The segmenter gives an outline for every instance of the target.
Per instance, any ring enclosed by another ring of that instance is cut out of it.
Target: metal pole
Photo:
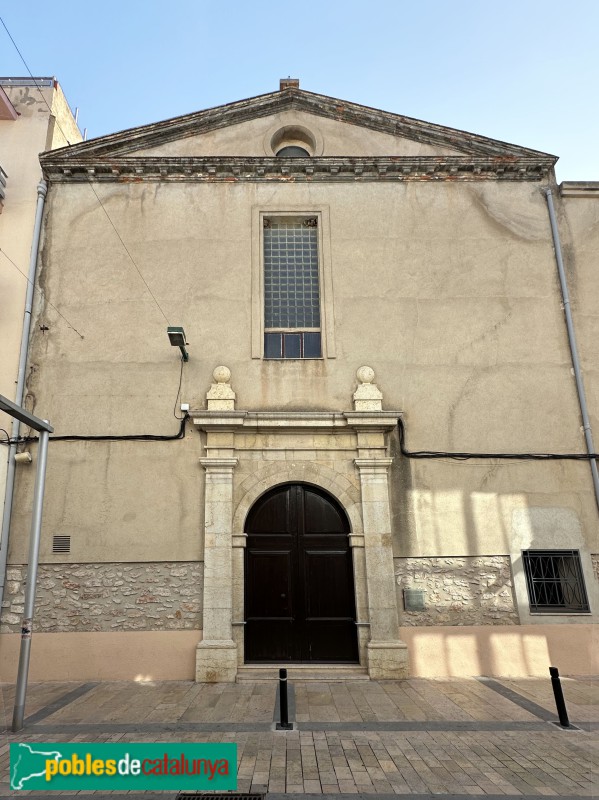
[[[280,711],[280,723],[277,723],[276,728],[279,730],[292,730],[294,725],[290,725],[288,718],[288,696],[287,671],[284,667],[279,670],[279,689]]]
[[[567,283],[557,222],[551,189],[547,187],[544,191],[547,201],[554,248],[562,296],[563,306],[566,321],[568,338],[578,398],[580,407],[587,452],[591,454],[596,452],[593,439],[579,357]],[[590,458],[590,465],[597,507],[599,508],[599,471],[595,458]]]
[[[21,629],[21,643],[12,726],[13,733],[23,729],[24,713],[26,698],[35,598],[41,531],[45,479],[49,434],[45,429],[39,432],[38,460],[34,494],[30,540],[30,545],[23,617]]]
[[[28,280],[25,302],[16,388],[14,401],[18,407],[22,405],[24,395],[26,372],[26,366],[29,344],[35,279],[45,199],[48,188],[46,181],[41,180],[37,187],[38,196],[30,257]],[[9,445],[7,459],[7,472],[1,535],[0,542],[0,606],[3,601],[7,563],[12,509],[15,483],[15,458],[17,447],[16,443]],[[16,439],[19,435],[21,422],[17,419],[13,419],[11,434],[11,438]]]
[[[555,700],[559,719],[561,727],[570,727],[570,724],[568,716],[564,697],[561,685],[558,668],[554,667],[550,667],[549,670],[551,677],[551,681]]]

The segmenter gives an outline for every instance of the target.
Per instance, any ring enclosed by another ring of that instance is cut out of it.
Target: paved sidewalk
[[[411,679],[403,681],[294,682],[290,697],[290,717],[296,722],[296,731],[273,731],[277,705],[276,682],[206,685],[187,682],[33,684],[29,686],[25,729],[20,734],[4,733],[0,750],[0,798],[28,795],[44,796],[41,792],[10,792],[8,782],[9,742],[233,742],[238,744],[238,792],[267,792],[270,800],[280,800],[285,795],[341,796],[370,794],[424,798],[439,794],[455,797],[590,797],[599,795],[599,681],[575,679],[562,680],[571,721],[579,730],[558,728],[550,682],[539,679],[501,680],[496,679],[440,680]],[[2,686],[2,720],[9,729],[15,687]],[[105,796],[136,798],[166,796],[160,793],[81,793],[78,800]],[[52,792],[48,796],[55,797],[70,793]]]

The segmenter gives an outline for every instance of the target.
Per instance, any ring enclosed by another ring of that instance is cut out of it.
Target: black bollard
[[[293,730],[293,725],[289,723],[288,716],[287,669],[281,668],[279,671],[279,689],[280,711],[280,722],[276,724],[276,730]]]
[[[550,667],[549,670],[551,677],[551,681],[555,699],[560,725],[569,729],[570,725],[560,680],[558,668],[554,667]]]

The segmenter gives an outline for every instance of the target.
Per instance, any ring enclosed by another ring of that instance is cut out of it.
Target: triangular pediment
[[[42,166],[76,161],[92,162],[135,157],[155,159],[226,157],[261,158],[273,156],[273,139],[280,130],[305,130],[313,145],[314,157],[403,158],[440,157],[522,159],[540,158],[556,160],[554,156],[489,138],[297,89],[290,88],[109,135],[41,155]]]

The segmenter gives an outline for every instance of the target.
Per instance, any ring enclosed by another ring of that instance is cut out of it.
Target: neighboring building
[[[300,90],[297,81],[283,81],[277,92],[115,134],[41,156],[49,187],[38,276],[46,296],[84,339],[42,301],[31,346],[28,391],[35,413],[53,422],[56,436],[80,436],[50,444],[31,675],[45,679],[176,678],[227,682],[269,663],[300,663],[334,672],[392,679],[412,675],[545,675],[550,663],[570,675],[592,673],[592,627],[599,609],[597,508],[589,459],[508,459],[483,454],[586,453],[545,191],[551,189],[558,216],[591,422],[598,429],[597,338],[599,215],[596,184],[555,184],[555,156]],[[11,543],[8,602],[2,618],[3,665],[14,664],[34,471],[21,470]],[[168,344],[166,326],[183,327],[189,341],[187,363]],[[191,406],[183,438],[175,438],[179,401]],[[134,433],[174,438],[167,440],[117,439]],[[406,430],[402,453],[398,418]]]
[[[55,78],[19,78],[1,77],[0,82],[0,250],[0,377],[0,393],[12,401],[16,400],[17,382],[29,270],[38,198],[45,194],[45,186],[40,184],[42,176],[39,160],[40,152],[80,142],[82,138],[61,88]],[[0,508],[4,507],[8,450],[3,447],[0,451]],[[0,413],[0,427],[11,433],[11,419]]]

